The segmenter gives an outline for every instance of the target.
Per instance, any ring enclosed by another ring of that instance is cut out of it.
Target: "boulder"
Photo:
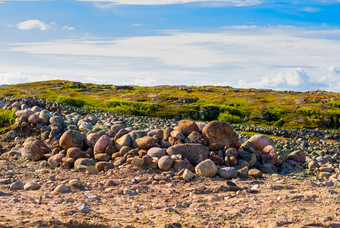
[[[229,179],[236,178],[238,174],[237,169],[233,167],[226,167],[219,169],[218,174],[221,177],[225,179]]]
[[[136,139],[136,142],[139,148],[142,149],[147,150],[154,146],[156,142],[156,139],[152,137],[148,136],[144,136],[144,137]]]
[[[252,136],[249,140],[256,148],[261,155],[263,150],[267,145],[271,145],[274,149],[276,154],[276,150],[277,151],[274,141],[266,136],[257,134],[257,135]]]
[[[22,152],[22,156],[27,159],[30,160],[37,161],[43,158],[44,156],[44,154],[51,153],[51,151],[49,147],[43,142],[39,140],[33,139],[29,139],[24,143],[24,147]]]
[[[178,127],[178,131],[180,132],[186,137],[192,132],[194,131],[199,132],[199,129],[195,122],[188,120],[181,120],[180,122],[179,120]]]
[[[195,169],[193,165],[191,164],[187,158],[182,159],[184,160],[174,160],[174,162],[173,169],[177,172],[183,169],[189,169],[190,171],[194,171]]]
[[[206,159],[198,164],[195,168],[195,172],[199,175],[209,177],[215,177],[218,172],[218,170],[214,162],[209,159]]]
[[[94,147],[94,153],[95,155],[99,153],[105,153],[105,150],[107,146],[112,145],[113,145],[113,144],[110,137],[106,135],[104,135],[100,137],[96,143]]]
[[[67,150],[66,156],[69,158],[74,158],[75,160],[82,157],[83,154],[81,150],[77,147],[72,147],[68,149]]]
[[[152,148],[151,148],[147,151],[147,155],[151,157],[156,157],[160,158],[166,155],[166,150],[164,148],[160,148],[154,147]]]
[[[30,115],[28,119],[28,122],[33,124],[34,125],[38,123],[39,121],[39,115],[35,114],[31,115]]]
[[[287,160],[291,160],[301,163],[305,163],[306,159],[306,155],[304,151],[300,150],[297,150],[289,154],[288,155]]]
[[[74,164],[74,167],[77,171],[80,167],[81,166],[93,166],[95,165],[95,161],[93,159],[87,158],[80,158],[76,160]]]
[[[222,148],[226,146],[229,147],[234,147],[238,148],[240,146],[239,143],[237,134],[235,133],[230,125],[224,122],[218,121],[211,121],[202,129],[203,137],[206,138],[209,142],[210,143],[216,143]]]
[[[114,164],[111,162],[99,161],[101,162],[97,162],[95,165],[95,167],[98,171],[99,172],[104,171],[108,171],[106,170],[112,169],[114,168]]]
[[[59,140],[59,143],[62,148],[66,150],[72,147],[77,147],[81,149],[84,149],[85,147],[85,136],[78,131],[72,130],[68,130],[63,134]]]
[[[167,149],[167,152],[169,155],[180,154],[189,160],[191,164],[196,165],[201,162],[208,158],[208,154],[209,150],[204,146],[201,144],[197,144],[189,143],[187,144],[180,144],[172,146]]]
[[[159,169],[164,170],[162,171],[166,171],[168,170],[172,167],[174,162],[173,161],[170,156],[165,156],[161,157],[158,161],[158,165]]]
[[[256,177],[260,178],[264,175],[263,174],[260,170],[256,169],[251,169],[248,171],[248,175],[252,177]]]
[[[203,140],[203,138],[201,134],[198,132],[194,131],[192,132],[187,136],[186,141],[188,143],[195,143],[202,144]]]
[[[115,146],[118,151],[124,146],[126,146],[130,147],[131,145],[132,140],[130,135],[126,134],[124,135],[118,139],[116,141]]]
[[[267,145],[267,146],[263,148],[261,156],[262,160],[263,165],[264,164],[268,163],[274,165],[276,162],[278,157],[276,151],[275,147],[274,147],[271,145]]]

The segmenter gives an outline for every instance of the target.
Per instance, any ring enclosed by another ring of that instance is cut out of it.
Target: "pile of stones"
[[[305,167],[323,179],[339,181],[339,169],[340,157],[338,152],[333,156],[307,157],[303,149],[287,153],[278,150],[274,141],[263,135],[255,135],[246,140],[242,140],[229,124],[218,121],[213,121],[208,123],[180,120],[176,126],[169,121],[166,128],[135,130],[125,122],[112,116],[71,113],[70,114],[45,110],[38,106],[31,107],[24,103],[15,102],[10,104],[0,103],[6,109],[16,110],[17,119],[12,131],[7,132],[7,138],[12,140],[11,146],[2,149],[2,156],[9,156],[15,158],[22,156],[26,159],[34,161],[44,160],[52,168],[74,169],[80,172],[94,174],[130,164],[145,169],[157,169],[178,172],[184,179],[189,180],[196,175],[211,177],[218,176],[225,179],[255,177],[262,177],[264,173],[287,173],[287,171],[301,171]],[[135,121],[140,123],[145,117]],[[33,136],[28,138],[27,131]]]

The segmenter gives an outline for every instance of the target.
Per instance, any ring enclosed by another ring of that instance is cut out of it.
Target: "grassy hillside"
[[[41,82],[4,86],[0,88],[0,96],[39,97],[89,109],[100,109],[108,111],[138,115],[147,115],[155,117],[182,117],[197,120],[212,120],[217,119],[231,123],[247,124],[263,126],[274,126],[284,128],[300,128],[304,127],[311,128],[318,128],[340,129],[340,93],[320,91],[299,92],[287,91],[279,91],[252,89],[237,89],[225,86],[159,86],[151,87],[129,86],[120,86],[87,84],[76,82],[55,80]]]

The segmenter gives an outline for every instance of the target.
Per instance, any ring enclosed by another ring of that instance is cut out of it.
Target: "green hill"
[[[298,92],[290,91],[278,91],[258,89],[238,89],[226,86],[156,86],[152,87],[101,85],[68,81],[55,80],[49,81],[11,85],[0,87],[0,96],[38,97],[89,109],[99,109],[107,111],[137,115],[146,115],[155,117],[186,118],[205,121],[217,119],[231,123],[261,126],[274,126],[282,128],[301,128],[340,129],[340,93],[321,91]]]

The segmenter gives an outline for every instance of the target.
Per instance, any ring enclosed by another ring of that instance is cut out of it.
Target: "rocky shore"
[[[133,179],[134,175],[139,176],[143,173],[148,174],[142,178],[145,185],[180,183],[200,183],[208,177],[225,183],[216,190],[203,189],[200,191],[233,192],[240,194],[257,194],[260,188],[251,181],[266,178],[278,178],[292,176],[304,177],[313,185],[338,188],[340,180],[340,162],[339,131],[298,130],[294,131],[246,126],[232,126],[224,122],[214,121],[207,123],[184,120],[162,119],[109,113],[105,112],[81,109],[37,98],[19,98],[9,97],[1,99],[0,106],[5,109],[15,110],[17,118],[13,128],[0,136],[0,159],[3,163],[0,175],[0,185],[6,186],[8,193],[0,191],[3,196],[12,196],[12,192],[47,190],[56,194],[78,193],[85,186],[79,178],[67,179],[56,185],[52,173],[58,174],[70,172],[74,175],[95,176],[104,176],[108,177],[119,174],[122,178],[128,174],[135,185],[142,179]],[[108,179],[102,186],[104,192],[116,191],[125,196],[133,197],[146,190],[125,188],[117,190],[115,181]],[[235,130],[250,131],[291,138],[287,140],[273,140],[259,133],[251,137],[236,133]],[[13,164],[22,165],[30,179],[16,174],[17,170],[10,168]],[[86,214],[90,212],[86,203],[78,205],[77,211]],[[97,196],[87,192],[86,198],[97,200]],[[182,206],[190,208],[193,202],[189,202],[187,206],[182,201]],[[171,214],[178,210],[171,208],[166,212]],[[246,186],[239,181],[253,183]],[[45,172],[49,178],[41,178]],[[40,169],[31,168],[31,164]],[[192,208],[199,208],[198,204]]]

